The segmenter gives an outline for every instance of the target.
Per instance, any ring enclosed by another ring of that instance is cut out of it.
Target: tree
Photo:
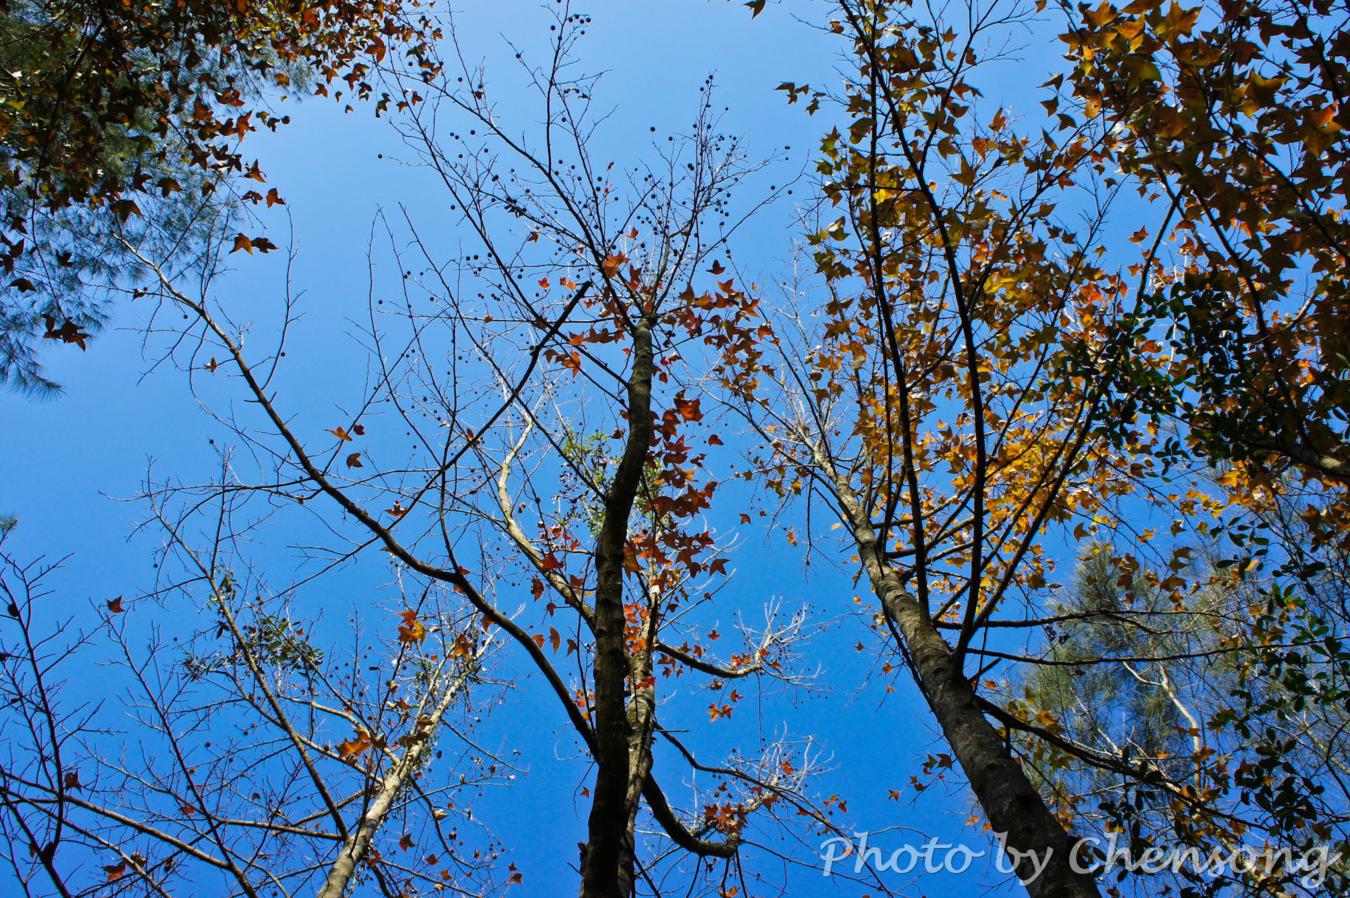
[[[1139,893],[1194,895],[1311,895],[1338,891],[1345,871],[1333,862],[1322,872],[1300,862],[1343,842],[1346,801],[1343,767],[1347,657],[1335,634],[1344,628],[1344,616],[1323,589],[1313,603],[1294,602],[1274,583],[1238,576],[1234,568],[1197,559],[1196,567],[1210,573],[1190,577],[1197,586],[1180,605],[1159,585],[1168,579],[1151,570],[1122,568],[1119,555],[1103,544],[1084,554],[1074,588],[1054,611],[1062,620],[1044,663],[1030,672],[1020,703],[1051,715],[1062,738],[1104,754],[1146,762],[1156,772],[1152,780],[1123,778],[1113,772],[1083,767],[1055,746],[1027,744],[1034,768],[1060,807],[1104,842],[1112,838],[1138,858],[1154,846],[1183,845],[1201,857],[1226,860],[1204,873],[1188,865],[1137,880]],[[1235,851],[1263,845],[1267,853],[1249,864]],[[1178,800],[1179,795],[1204,796],[1203,804],[1193,806]]]
[[[1231,657],[1226,679],[1218,677],[1213,661],[1188,666],[1190,680],[1227,682],[1241,701],[1216,700],[1196,711],[1217,744],[1216,765],[1237,765],[1233,788],[1215,800],[1251,801],[1252,828],[1301,847],[1329,839],[1344,811],[1340,774],[1324,769],[1340,730],[1338,700],[1344,675],[1343,557],[1345,552],[1346,292],[1346,44],[1342,11],[1329,4],[1081,5],[1063,37],[1073,64],[1063,98],[1082,114],[1111,121],[1122,138],[1115,155],[1129,182],[1147,201],[1168,207],[1175,262],[1154,282],[1135,327],[1148,334],[1132,363],[1115,370],[1110,388],[1124,405],[1115,427],[1172,466],[1212,464],[1223,521],[1199,533],[1225,568],[1243,575],[1241,586],[1227,585],[1239,622],[1236,640],[1251,651]]]
[[[771,388],[743,407],[767,443],[778,490],[823,502],[849,535],[859,569],[879,601],[878,615],[933,713],[989,824],[1023,859],[1018,872],[1030,879],[1029,851],[1051,862],[1026,888],[1034,895],[1098,895],[1067,815],[1057,813],[1028,772],[1029,743],[1069,754],[1075,762],[1139,784],[1159,779],[1150,765],[1068,739],[1036,708],[1002,700],[995,670],[1057,662],[1044,642],[1065,619],[1044,609],[1054,565],[1051,544],[1085,539],[1111,525],[1125,529],[1155,501],[1130,495],[1165,470],[1166,455],[1118,423],[1133,421],[1138,392],[1109,389],[1116,372],[1134,372],[1137,347],[1145,344],[1155,279],[1167,257],[1160,237],[1116,241],[1111,216],[1122,190],[1115,159],[1127,147],[1110,117],[1062,113],[1052,92],[1036,115],[985,99],[982,90],[996,81],[1005,34],[1036,23],[1036,10],[1013,4],[967,5],[964,16],[919,11],[907,3],[843,3],[831,28],[848,42],[854,69],[839,93],[797,83],[783,85],[790,99],[843,117],[821,143],[822,206],[809,230],[812,257],[828,299],[805,309],[779,333],[792,335]],[[1174,790],[1168,798],[1203,810],[1205,799]],[[1168,227],[1174,209],[1147,208]]]
[[[1251,837],[1294,851],[1344,838],[1345,560],[1335,325],[1339,181],[1321,167],[1339,132],[1313,105],[1338,84],[1332,28],[1299,22],[1300,11],[1242,5],[1058,9],[1004,1],[937,10],[905,2],[839,0],[832,16],[849,64],[839,86],[783,84],[787,98],[828,119],[819,148],[817,200],[802,215],[812,275],[785,279],[781,305],[742,274],[731,248],[757,165],[720,129],[707,83],[691,128],[636,165],[605,161],[597,79],[576,74],[575,50],[590,21],[559,5],[541,66],[517,56],[536,108],[504,108],[493,80],[452,33],[445,53],[389,58],[369,83],[458,228],[428,228],[402,207],[372,228],[368,317],[355,350],[326,345],[318,401],[293,374],[286,341],[300,325],[291,282],[278,283],[277,322],[244,321],[218,281],[223,257],[264,244],[215,220],[191,254],[120,230],[120,247],[151,279],[131,290],[186,317],[165,348],[232,443],[213,478],[153,481],[145,497],[206,620],[172,676],[148,681],[130,627],[155,601],[109,599],[96,638],[110,636],[172,751],[178,731],[162,723],[210,688],[205,719],[252,719],[286,766],[239,755],[164,772],[132,765],[115,784],[175,799],[207,782],[230,783],[229,802],[126,808],[102,780],[97,803],[67,780],[60,732],[93,733],[44,686],[53,650],[35,640],[26,567],[11,563],[18,612],[7,670],[22,755],[4,769],[16,870],[63,892],[75,843],[113,854],[105,876],[133,874],[151,890],[169,870],[122,833],[189,856],[249,893],[260,853],[306,858],[280,874],[335,896],[364,876],[389,895],[462,872],[468,888],[507,885],[493,854],[435,847],[438,803],[423,801],[431,746],[461,697],[491,690],[486,664],[519,664],[547,695],[590,767],[577,869],[581,895],[608,898],[681,889],[738,896],[782,836],[841,833],[842,798],[814,799],[810,733],[750,734],[729,754],[718,735],[746,724],[750,692],[794,694],[805,682],[806,637],[830,618],[732,591],[734,525],[754,521],[736,478],[764,487],[795,516],[786,539],[839,551],[873,596],[877,660],[907,672],[976,804],[1034,898],[1108,895],[1129,886],[1092,875],[1093,837],[1119,830],[1133,847],[1230,848]],[[375,559],[395,584],[380,650],[339,652],[304,584]],[[1009,48],[1010,34],[1047,42],[1068,14],[1067,57],[1039,91],[994,101],[992,88],[1026,68]],[[307,563],[269,590],[242,550],[271,529],[306,534]],[[304,791],[297,817],[258,816],[244,784],[274,775]],[[1298,894],[1289,868],[1214,885],[1235,894]],[[1149,893],[1211,885],[1182,874],[1130,883]],[[1295,161],[1287,168],[1241,116],[1260,117]],[[1273,181],[1280,219],[1256,221],[1253,201]],[[362,796],[355,816],[324,794]],[[1066,559],[1079,567],[1068,586],[1055,582]],[[1263,66],[1290,66],[1279,86]],[[391,827],[416,812],[423,829]]]
[[[1340,181],[1322,157],[1338,128],[1325,110],[1307,119],[1337,67],[1288,83],[1309,95],[1279,104],[1194,87],[1188,62],[1222,44],[1241,65],[1235,85],[1257,84],[1258,45],[1227,32],[1284,35],[1314,50],[1326,41],[1303,20],[1225,5],[1208,40],[1189,40],[1199,12],[1150,4],[1069,10],[1072,73],[1050,72],[1044,117],[985,100],[1006,32],[1036,24],[1035,10],[1011,4],[968,5],[964,17],[916,11],[909,3],[843,3],[831,27],[850,43],[855,73],[838,93],[789,82],[788,98],[843,116],[821,143],[822,206],[809,229],[813,260],[828,297],[779,330],[793,335],[771,389],[743,407],[768,444],[779,491],[824,502],[852,539],[860,569],[879,601],[878,614],[940,726],[990,825],[1016,851],[1052,852],[1051,864],[1027,889],[1033,895],[1097,895],[1097,886],[1069,861],[1082,844],[1069,833],[1078,803],[1052,804],[1046,775],[1027,775],[1047,759],[1089,781],[1106,778],[1131,795],[1149,794],[1194,833],[1243,801],[1284,803],[1264,818],[1265,832],[1300,847],[1336,810],[1310,811],[1286,795],[1297,775],[1278,739],[1228,777],[1203,749],[1188,758],[1207,786],[1200,790],[1151,754],[1073,737],[1056,718],[1048,686],[1038,696],[1051,706],[1001,699],[997,668],[1078,666],[1067,646],[1091,644],[1109,679],[1074,684],[1129,703],[1170,694],[1154,681],[1169,661],[1213,682],[1212,644],[1150,639],[1148,610],[1076,607],[1046,611],[1054,544],[1115,531],[1158,546],[1162,602],[1203,591],[1209,578],[1186,567],[1193,548],[1156,539],[1143,520],[1180,510],[1170,534],[1229,535],[1241,547],[1268,543],[1262,523],[1244,519],[1243,505],[1264,508],[1279,472],[1247,464],[1205,491],[1204,464],[1250,452],[1276,433],[1286,460],[1313,446],[1328,447],[1298,462],[1311,479],[1331,485],[1337,478],[1330,418],[1339,414],[1330,310],[1343,285],[1329,226],[1309,237],[1323,217],[1339,221]],[[1252,358],[1219,366],[1215,355],[1246,353],[1212,329],[1264,327],[1259,291],[1272,291],[1305,263],[1315,283],[1299,313],[1278,319],[1283,336],[1252,340]],[[1276,584],[1269,609],[1234,640],[1268,662],[1293,626],[1296,650],[1338,638],[1334,626],[1293,624]],[[1220,144],[1172,110],[1173,97],[1195,117],[1210,113],[1216,99],[1226,118],[1263,110],[1286,130],[1234,127],[1240,139]],[[1125,190],[1137,187],[1157,225],[1117,239],[1111,216]],[[1273,155],[1297,134],[1299,188],[1268,164],[1234,164],[1230,153]],[[1181,353],[1155,340],[1160,285],[1177,284],[1166,310],[1181,319]],[[1211,250],[1196,233],[1217,214],[1224,217],[1205,232],[1220,247],[1224,227],[1242,223],[1253,242],[1247,255]],[[1182,87],[1162,92],[1149,53],[1162,46],[1181,57]],[[1229,271],[1249,286],[1237,305],[1196,288]],[[1132,663],[1154,673],[1146,691],[1116,692]],[[1276,182],[1288,221],[1267,222],[1264,191]],[[1170,230],[1192,261],[1174,269],[1164,239]],[[1335,678],[1338,663],[1324,645],[1312,666]],[[1269,697],[1267,676],[1247,666],[1248,687]],[[1272,273],[1241,273],[1259,248]],[[1127,553],[1117,560],[1128,585],[1141,562]],[[1310,69],[1321,64],[1317,52],[1289,52]],[[1161,189],[1173,175],[1191,192]],[[1169,474],[1192,488],[1158,487]],[[1222,520],[1215,527],[1194,518],[1203,510]],[[1278,777],[1269,790],[1255,770]],[[1058,94],[1068,73],[1074,92]]]
[[[514,116],[495,106],[485,72],[470,66],[428,80],[422,66],[391,70],[387,84],[405,141],[441,188],[474,248],[443,259],[409,216],[398,231],[385,221],[398,306],[374,297],[362,363],[379,373],[341,418],[320,424],[277,392],[284,353],[245,345],[227,307],[212,291],[217,260],[228,251],[229,235],[198,268],[127,248],[159,280],[152,298],[188,313],[191,340],[175,342],[184,369],[226,373],[261,417],[233,432],[249,457],[274,461],[250,472],[232,463],[227,481],[168,491],[194,508],[199,494],[250,497],[324,515],[339,540],[330,557],[348,559],[366,549],[388,552],[401,581],[452,592],[471,608],[484,631],[519,653],[546,687],[595,769],[580,867],[582,895],[617,898],[690,858],[687,873],[732,888],[741,849],[755,829],[829,821],[802,791],[815,757],[785,734],[714,764],[701,759],[696,740],[702,727],[727,726],[753,684],[790,687],[802,680],[791,662],[806,620],[769,602],[761,624],[738,624],[736,646],[719,653],[715,599],[730,573],[723,540],[705,521],[718,492],[711,455],[722,442],[705,416],[694,376],[716,364],[754,375],[762,317],[757,300],[725,273],[728,229],[718,225],[741,181],[752,171],[735,140],[717,133],[707,84],[691,132],[637,167],[603,166],[590,155],[595,79],[570,75],[572,50],[588,20],[563,9],[554,22],[548,65],[524,69],[537,90],[543,124],[525,138],[509,129]],[[666,789],[679,770],[694,770],[715,784],[690,813],[678,812]],[[700,679],[714,699],[659,706],[661,686],[677,678]],[[649,817],[659,833],[646,851],[640,824]]]
[[[372,87],[373,72],[390,51],[422,61],[437,29],[417,3],[334,0],[297,6],[281,2],[124,4],[11,0],[0,8],[0,259],[4,279],[0,294],[0,381],[33,392],[50,392],[56,386],[42,377],[32,341],[39,336],[83,347],[105,313],[110,280],[124,286],[133,262],[117,250],[122,232],[141,246],[157,235],[169,244],[200,233],[203,219],[223,204],[282,203],[275,186],[262,193],[265,175],[241,150],[241,139],[259,128],[275,129],[290,120],[269,108],[275,96],[309,89],[342,97],[373,98],[379,111],[390,102]]]

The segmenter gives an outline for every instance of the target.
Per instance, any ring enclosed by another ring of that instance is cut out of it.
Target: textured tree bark
[[[1005,835],[1006,845],[1018,852],[1036,852],[1041,859],[1051,851],[1044,870],[1025,887],[1032,898],[1096,898],[1100,894],[1091,876],[1076,872],[1070,862],[1074,841],[1050,810],[978,706],[975,693],[964,673],[957,667],[951,650],[917,602],[906,594],[892,574],[879,592],[887,611],[900,630],[945,737],[994,831]],[[1024,880],[1035,871],[1030,857],[1016,868]]]
[[[835,477],[836,489],[852,527],[856,545],[872,587],[904,641],[926,696],[960,767],[995,833],[1003,834],[1017,873],[1024,881],[1037,873],[1037,859],[1049,859],[1025,888],[1032,898],[1099,898],[1100,893],[1092,876],[1075,870],[1071,859],[1075,841],[1046,805],[979,706],[974,689],[956,661],[952,651],[918,601],[908,595],[898,577],[882,562],[874,531],[857,498],[848,485]]]
[[[581,895],[585,898],[629,898],[634,876],[630,805],[630,725],[625,698],[628,663],[625,635],[626,619],[623,598],[624,556],[630,516],[652,440],[651,393],[654,357],[650,322],[641,319],[634,328],[632,366],[628,384],[628,434],[624,450],[604,501],[603,519],[596,549],[597,583],[594,606],[595,627],[594,702],[597,770],[588,825],[588,840],[583,857]]]
[[[650,776],[653,760],[651,746],[655,714],[655,691],[650,687],[637,687],[629,709],[629,777],[625,799],[624,831],[619,866],[619,887],[623,895],[632,895],[635,883],[636,848],[635,843],[636,819],[643,790]],[[635,682],[647,671],[638,671],[634,675]]]

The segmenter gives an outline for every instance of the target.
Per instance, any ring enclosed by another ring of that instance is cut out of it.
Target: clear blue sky
[[[44,403],[0,392],[0,508],[21,520],[7,548],[19,555],[73,556],[56,583],[73,614],[118,594],[135,595],[151,586],[154,535],[130,536],[147,509],[121,499],[137,494],[151,465],[157,476],[210,477],[210,439],[224,436],[192,400],[183,373],[169,366],[149,373],[141,349],[144,310],[123,307],[86,353],[55,346],[44,357],[51,375],[65,386],[65,396]],[[607,70],[599,98],[616,112],[602,135],[603,154],[622,161],[648,150],[653,125],[662,134],[687,127],[703,77],[713,73],[726,106],[725,129],[745,135],[752,153],[785,157],[765,179],[782,184],[808,165],[820,125],[773,90],[782,81],[829,83],[839,59],[835,39],[798,20],[820,18],[813,4],[773,4],[755,21],[740,3],[711,0],[637,3],[597,0],[584,8],[595,20],[580,50],[585,68]],[[916,798],[907,783],[929,753],[944,750],[920,700],[903,674],[881,675],[876,641],[857,620],[853,586],[844,570],[821,562],[809,567],[779,539],[754,536],[736,559],[735,607],[750,608],[773,595],[841,617],[837,629],[812,643],[824,690],[797,700],[791,729],[816,735],[829,767],[814,784],[821,796],[837,793],[848,801],[847,825],[876,833],[898,826],[951,841],[960,835],[973,807],[963,787],[938,784]],[[400,166],[389,128],[363,111],[344,116],[330,103],[314,99],[290,110],[296,121],[276,136],[259,135],[251,141],[271,181],[284,191],[301,250],[294,281],[306,291],[306,316],[292,343],[288,406],[336,416],[335,397],[354,396],[363,370],[342,363],[360,356],[349,324],[365,310],[366,245],[376,211],[406,204],[423,227],[448,220],[439,192],[425,189],[425,174]],[[585,804],[577,790],[590,779],[565,722],[540,684],[524,676],[486,728],[484,742],[521,749],[525,772],[514,788],[487,795],[478,813],[503,840],[526,877],[520,896],[570,894],[577,843],[583,838]],[[500,35],[527,36],[547,20],[530,4],[474,4],[461,18],[473,50],[502,66],[510,62]],[[794,241],[790,200],[763,212],[734,243],[741,266],[768,284]],[[907,894],[1020,895],[979,860],[972,873],[954,880],[887,881]],[[275,300],[276,262],[247,260],[225,283],[235,308]],[[385,580],[381,557],[349,568],[334,603],[353,602]],[[858,888],[798,870],[791,895],[859,894]],[[287,544],[260,547],[269,565],[294,566],[297,553]],[[266,221],[283,243],[286,220],[274,212]],[[752,743],[757,733],[729,729],[728,740]],[[765,704],[770,715],[788,709],[780,695]],[[501,675],[524,669],[507,657]],[[897,833],[882,838],[896,847],[907,838]],[[869,649],[860,655],[851,648],[861,638]],[[892,788],[906,796],[900,802],[886,798]]]

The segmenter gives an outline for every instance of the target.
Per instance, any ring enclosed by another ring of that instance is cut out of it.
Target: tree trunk
[[[879,591],[887,612],[897,624],[944,735],[995,833],[1004,834],[1006,846],[1020,853],[1035,851],[1039,859],[1051,852],[1044,870],[1025,886],[1032,898],[1096,898],[1100,894],[1091,875],[1076,872],[1070,862],[1074,841],[1051,812],[997,732],[980,710],[971,683],[957,667],[950,647],[933,626],[918,602],[906,595],[892,573]],[[1029,857],[1015,868],[1024,880],[1033,875],[1034,862]],[[1087,863],[1089,858],[1083,855],[1078,863]]]
[[[332,864],[318,898],[342,898],[358,866],[367,856],[373,839],[393,808],[395,799],[425,762],[435,741],[436,732],[451,703],[461,692],[471,676],[470,669],[458,673],[446,689],[425,721],[415,726],[413,733],[417,738],[381,780],[378,789],[354,830],[349,833]]]
[[[633,849],[630,828],[630,723],[624,694],[629,666],[625,632],[627,622],[623,601],[625,552],[630,515],[649,453],[652,435],[651,394],[654,360],[650,323],[642,319],[634,328],[633,363],[628,386],[628,433],[625,448],[605,498],[603,519],[596,549],[597,584],[594,605],[595,631],[594,694],[597,773],[588,823],[588,840],[582,860],[582,898],[629,898],[633,880]]]
[[[1093,876],[1075,871],[1071,859],[1075,841],[1051,812],[999,734],[980,710],[973,687],[957,664],[952,651],[917,600],[908,595],[898,577],[882,561],[871,524],[852,489],[835,476],[836,489],[853,531],[860,557],[875,593],[900,633],[927,698],[958,763],[996,835],[1001,833],[1016,871],[1032,898],[1100,898]],[[1035,878],[1037,859],[1044,862],[1044,867]],[[1079,857],[1080,866],[1090,859]]]

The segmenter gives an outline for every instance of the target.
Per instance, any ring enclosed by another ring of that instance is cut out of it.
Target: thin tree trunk
[[[1099,898],[1100,894],[1091,875],[1074,871],[1071,855],[1075,843],[1027,777],[1003,740],[981,711],[974,690],[958,664],[948,643],[944,640],[919,602],[908,594],[896,574],[883,563],[869,519],[851,488],[835,475],[836,490],[853,529],[854,538],[873,589],[903,639],[921,686],[961,769],[995,833],[1002,834],[1018,875],[1026,881],[1035,871],[1035,858],[1050,859],[1026,887],[1031,898]],[[1085,855],[1078,858],[1080,866],[1091,860]]]
[[[355,829],[349,833],[331,866],[318,898],[342,898],[357,867],[367,856],[372,840],[386,819],[399,793],[422,766],[434,742],[434,736],[446,711],[472,675],[467,670],[460,673],[447,688],[430,715],[420,724],[415,732],[420,738],[407,748],[402,756],[380,781],[379,788]]]
[[[588,841],[582,859],[582,898],[629,898],[633,880],[633,850],[629,823],[630,725],[625,699],[628,659],[625,637],[626,619],[623,598],[624,560],[630,516],[652,440],[651,395],[654,360],[650,323],[641,319],[634,328],[633,361],[628,387],[628,433],[625,448],[604,501],[604,515],[596,549],[597,584],[594,607],[595,631],[594,689],[597,772],[588,824]]]

